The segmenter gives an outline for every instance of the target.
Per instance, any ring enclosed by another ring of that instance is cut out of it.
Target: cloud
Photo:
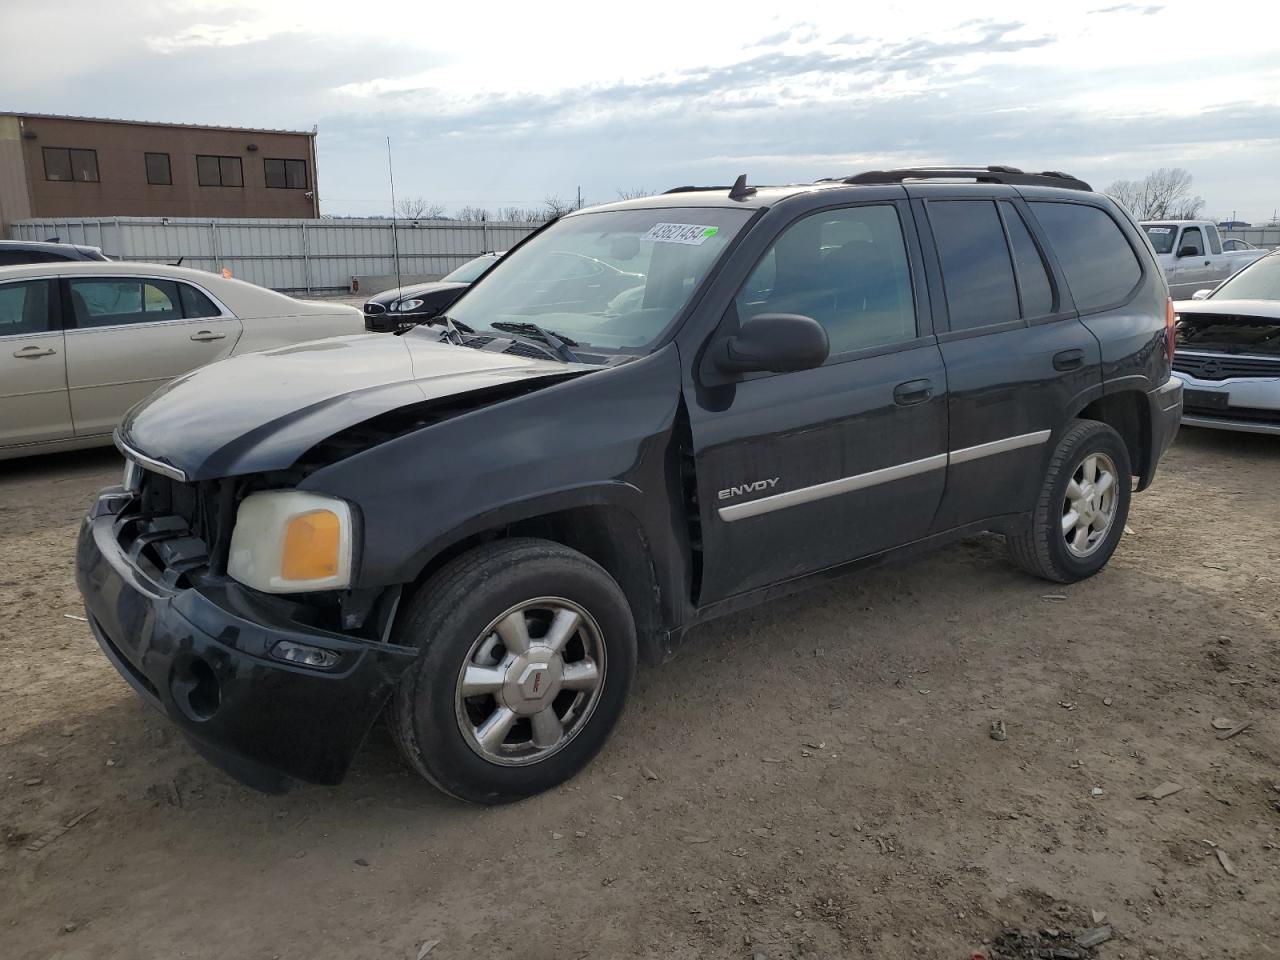
[[[1144,15],[1148,16],[1158,14],[1166,8],[1161,5],[1141,5],[1129,3],[1124,3],[1088,11],[1091,14],[1104,14],[1123,13]]]

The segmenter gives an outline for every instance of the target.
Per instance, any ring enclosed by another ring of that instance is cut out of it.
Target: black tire
[[[561,784],[586,766],[605,743],[623,710],[636,667],[637,648],[633,616],[622,590],[603,568],[579,552],[549,541],[519,538],[479,546],[448,563],[417,590],[397,619],[394,642],[422,648],[420,657],[402,678],[388,706],[388,727],[408,764],[442,791],[462,800],[493,805],[521,799]],[[505,766],[485,758],[463,732],[455,706],[460,672],[478,638],[504,612],[533,598],[562,597],[585,611],[598,627],[604,665],[594,706],[570,738],[550,756],[518,766]]]
[[[1123,534],[1131,499],[1132,486],[1130,457],[1124,441],[1114,429],[1105,423],[1089,420],[1075,420],[1055,447],[1029,526],[1024,530],[1006,534],[1011,559],[1025,571],[1043,579],[1059,583],[1073,583],[1093,575],[1106,566]],[[1115,513],[1105,536],[1088,556],[1077,556],[1069,549],[1062,528],[1068,486],[1086,459],[1095,454],[1103,454],[1111,460],[1117,469]]]

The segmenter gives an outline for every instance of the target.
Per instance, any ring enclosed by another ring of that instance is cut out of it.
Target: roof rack
[[[843,178],[824,178],[821,182],[840,182],[848,184],[877,184],[900,183],[907,180],[946,179],[971,179],[981,183],[992,183],[1014,185],[1036,185],[1088,191],[1092,191],[1092,187],[1087,183],[1068,174],[1057,171],[1046,171],[1038,173],[1028,173],[1011,166],[992,165],[984,167],[924,167],[906,168],[882,171],[870,171]]]

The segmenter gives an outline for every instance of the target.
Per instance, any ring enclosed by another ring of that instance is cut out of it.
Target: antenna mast
[[[393,256],[395,268],[397,292],[397,299],[401,294],[401,273],[399,260],[397,215],[394,184],[394,176],[392,162],[391,137],[386,138],[391,199],[391,207],[393,234]]]

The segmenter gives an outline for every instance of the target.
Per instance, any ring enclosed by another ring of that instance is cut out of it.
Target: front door
[[[1170,291],[1174,299],[1189,299],[1198,289],[1211,289],[1222,279],[1208,253],[1202,230],[1198,227],[1188,227],[1183,230],[1177,246],[1172,274],[1169,278]]]
[[[72,436],[72,425],[67,390],[64,339],[58,320],[56,280],[37,279],[0,282],[0,447],[63,439]]]
[[[946,380],[941,356],[929,325],[913,226],[904,203],[887,202],[823,210],[798,219],[781,232],[739,291],[726,322],[766,313],[802,314],[818,320],[828,332],[831,356],[823,367],[791,373],[749,375],[740,382],[690,394],[689,413],[694,442],[703,557],[700,605],[860,558],[925,536],[944,489],[946,474]]]
[[[67,329],[67,375],[76,436],[109,434],[130,407],[176,377],[229,355],[240,335],[241,324],[193,286],[163,278],[101,276],[71,278],[65,281],[65,298],[74,321]]]

